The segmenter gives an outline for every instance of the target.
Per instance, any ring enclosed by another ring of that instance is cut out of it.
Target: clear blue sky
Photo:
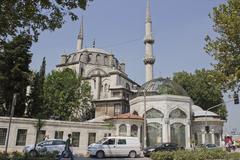
[[[154,67],[154,77],[164,76],[162,77],[171,76],[174,72],[183,71],[194,72],[194,70],[204,68],[212,68],[210,64],[214,60],[204,52],[203,48],[205,44],[204,38],[206,34],[213,34],[212,29],[212,23],[208,15],[212,10],[212,8],[226,1],[224,0],[151,0],[151,10],[153,30],[153,34],[155,39],[154,48],[154,55],[156,59]],[[91,47],[93,39],[96,39],[96,47],[111,51],[121,61],[126,62],[126,71],[130,78],[141,84],[145,81],[144,66],[143,62],[144,52],[144,45],[143,41],[145,28],[144,29],[145,17],[146,0],[95,0],[88,6],[86,11],[78,11],[79,16],[84,16],[84,47]],[[32,48],[33,58],[31,66],[33,70],[38,70],[44,55],[47,61],[47,71],[50,72],[59,63],[61,54],[74,52],[76,48],[76,40],[80,25],[80,21],[73,22],[67,20],[62,29],[52,32],[45,32],[40,35],[39,42],[34,44]],[[229,120],[226,126],[227,129],[236,128],[240,129],[240,125],[237,121],[237,118],[240,114],[240,105],[228,104]]]

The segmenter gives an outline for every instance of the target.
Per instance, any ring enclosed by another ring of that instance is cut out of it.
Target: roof
[[[100,123],[104,122],[105,119],[108,119],[112,117],[105,115],[101,116],[100,116],[93,119],[87,121],[87,122],[91,122],[92,124],[92,122],[96,123]]]
[[[206,117],[204,116],[209,117],[218,117],[220,116],[215,113],[210,111],[206,111],[202,110],[203,111],[194,111],[194,117]]]
[[[129,113],[123,113],[125,114],[120,114],[112,117],[108,119],[132,119],[143,120],[143,116],[142,118],[141,116]]]
[[[159,77],[161,78],[158,78],[151,80],[147,82],[142,85],[139,91],[140,93],[144,91],[148,92],[147,93],[147,95],[151,94],[156,95],[165,95],[163,94],[171,95],[188,96],[187,92],[183,89],[184,88],[169,78],[165,78]]]

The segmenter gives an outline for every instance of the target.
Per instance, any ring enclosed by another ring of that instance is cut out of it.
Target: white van
[[[138,137],[105,137],[99,141],[88,146],[88,154],[89,152],[90,156],[95,156],[98,158],[108,157],[129,156],[130,158],[134,158],[139,155],[141,154],[141,146]]]

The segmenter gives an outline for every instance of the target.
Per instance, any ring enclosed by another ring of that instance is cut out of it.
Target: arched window
[[[108,87],[107,82],[104,86],[104,97],[107,98],[108,91]]]
[[[98,53],[96,56],[96,64],[100,64],[100,55]]]
[[[121,124],[119,127],[119,136],[126,136],[127,134],[127,126],[125,124]]]
[[[131,136],[133,137],[137,137],[138,135],[138,126],[136,125],[132,125],[131,128]]]
[[[130,86],[127,82],[126,85],[126,89],[130,90]]]
[[[156,122],[150,122],[152,123],[148,123],[147,126],[147,146],[154,146],[156,144],[162,143],[162,125]]]
[[[87,57],[87,63],[91,62],[92,58],[92,54],[90,52]]]
[[[187,118],[187,116],[183,110],[182,112],[182,110],[178,108],[174,110],[170,113],[169,118]]]
[[[184,147],[186,146],[185,131],[185,125],[184,125],[181,123],[175,123],[173,124],[172,124],[170,128],[171,128],[171,142],[178,144],[179,147]]]
[[[104,65],[108,65],[108,57],[106,56],[104,56]]]
[[[160,111],[153,108],[149,110],[148,110],[146,114],[147,115],[146,118],[163,118],[164,116],[164,114]]]

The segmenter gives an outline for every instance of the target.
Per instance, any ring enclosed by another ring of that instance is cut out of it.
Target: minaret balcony
[[[144,39],[144,44],[148,43],[153,44],[154,42],[154,38],[153,40],[152,36],[146,36]]]
[[[145,65],[148,64],[154,64],[155,62],[155,58],[153,57],[145,57],[144,60],[143,60]]]

